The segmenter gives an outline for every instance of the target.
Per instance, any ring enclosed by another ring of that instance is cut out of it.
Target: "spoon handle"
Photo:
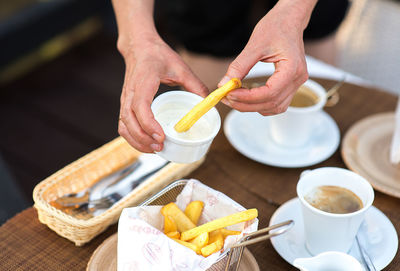
[[[356,236],[356,240],[359,250],[361,257],[363,261],[366,266],[368,271],[376,271],[376,269],[370,257],[363,247],[361,245],[358,236]]]

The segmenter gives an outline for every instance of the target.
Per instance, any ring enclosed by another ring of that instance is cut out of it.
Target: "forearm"
[[[275,5],[274,9],[286,10],[284,12],[290,16],[290,20],[295,26],[301,28],[299,29],[303,31],[307,26],[313,10],[318,0],[279,0],[277,4]]]
[[[160,38],[155,27],[153,15],[154,0],[112,0],[113,7],[115,12],[118,29],[118,41],[117,46],[122,55],[126,55],[131,48],[133,48],[143,41],[158,39]]]

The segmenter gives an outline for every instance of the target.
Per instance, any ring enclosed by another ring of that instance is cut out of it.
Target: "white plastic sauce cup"
[[[157,154],[170,161],[178,163],[191,163],[200,160],[207,152],[213,140],[219,131],[221,124],[221,120],[218,112],[214,107],[201,117],[211,126],[210,132],[198,139],[184,139],[177,137],[175,131],[171,131],[171,127],[165,127],[160,123],[166,136],[164,143],[164,148],[159,152]],[[157,121],[158,116],[163,113],[166,108],[184,108],[183,113],[173,122],[176,123],[199,102],[203,100],[201,96],[185,91],[169,91],[158,96],[152,103],[151,108]]]

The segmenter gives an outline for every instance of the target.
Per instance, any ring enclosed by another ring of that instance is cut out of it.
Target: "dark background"
[[[119,108],[119,100],[124,74],[124,63],[116,48],[117,34],[110,1],[96,0],[62,0],[41,2],[30,0],[13,0],[0,3],[0,166],[0,224],[19,211],[33,204],[32,193],[34,186],[42,180],[71,162],[118,136],[117,127]]]

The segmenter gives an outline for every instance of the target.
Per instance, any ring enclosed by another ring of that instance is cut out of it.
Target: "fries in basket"
[[[258,213],[257,209],[251,209],[236,213],[210,221],[201,225],[197,225],[203,209],[204,203],[200,201],[192,201],[187,206],[183,213],[175,203],[170,203],[166,205],[161,209],[161,213],[164,217],[164,233],[169,237],[179,243],[191,249],[200,255],[206,257],[222,249],[224,245],[225,238],[230,235],[237,235],[241,233],[240,231],[233,231],[224,228],[239,223],[251,220],[257,217]]]

